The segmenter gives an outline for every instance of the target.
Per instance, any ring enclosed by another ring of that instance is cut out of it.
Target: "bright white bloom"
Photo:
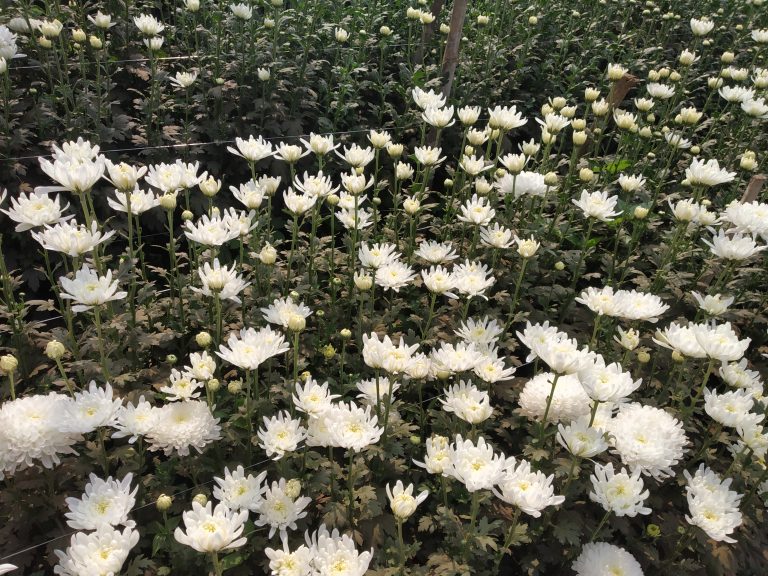
[[[287,453],[295,451],[298,447],[302,440],[306,439],[306,429],[301,426],[301,421],[292,419],[287,411],[283,411],[270,418],[263,417],[265,427],[258,430],[259,446],[265,450],[268,457],[278,461],[281,458]]]
[[[31,235],[44,249],[61,252],[73,257],[79,257],[94,250],[96,246],[104,242],[115,234],[114,230],[103,234],[98,229],[97,221],[92,222],[90,227],[73,222],[60,222],[53,226],[46,225],[44,229],[38,232],[32,231]]]
[[[76,392],[72,401],[66,405],[65,410],[64,421],[69,421],[72,429],[84,434],[89,433],[101,427],[113,426],[116,422],[117,413],[121,406],[121,399],[113,399],[113,391],[111,385],[107,382],[103,388],[99,388],[93,379],[89,384],[88,389]]]
[[[54,569],[54,573],[63,576],[100,576],[120,573],[125,562],[131,550],[139,541],[139,532],[127,527],[121,532],[111,528],[105,528],[89,533],[79,532],[73,535],[70,541],[70,545],[65,552],[55,550],[59,563]]]
[[[296,550],[291,551],[288,547],[288,543],[283,541],[283,549],[264,548],[264,553],[270,559],[269,566],[272,576],[307,576],[312,572],[312,568],[311,564],[313,555],[311,549],[304,545],[299,546]]]
[[[495,282],[493,275],[493,270],[486,265],[478,261],[472,262],[466,260],[463,264],[459,264],[454,267],[453,272],[456,287],[462,295],[471,298],[475,296],[480,296],[485,299],[488,299],[483,293],[491,287]]]
[[[686,470],[684,473],[688,481],[686,488],[686,494],[690,511],[690,516],[686,516],[686,520],[692,525],[701,527],[712,540],[733,543],[737,540],[727,536],[742,524],[742,515],[738,507],[743,496],[729,488],[732,481],[731,477],[724,480],[702,463],[692,477]]]
[[[401,480],[398,479],[393,489],[388,483],[386,486],[386,492],[390,503],[390,507],[395,517],[400,520],[404,520],[410,517],[415,511],[418,505],[425,501],[428,496],[429,492],[425,490],[414,497],[413,494],[414,487],[411,483],[405,488]]]
[[[69,157],[62,159],[56,159],[52,162],[40,156],[39,161],[42,171],[59,184],[56,186],[40,186],[35,188],[35,193],[46,193],[64,191],[68,191],[78,195],[88,191],[103,177],[105,169],[105,162],[103,156],[98,156],[95,160],[87,159],[77,159]]]
[[[249,210],[254,210],[259,208],[262,204],[265,193],[264,188],[257,182],[252,179],[236,188],[230,185],[230,190],[235,198]]]
[[[237,303],[242,303],[238,296],[250,283],[246,282],[236,271],[237,267],[235,263],[229,268],[220,266],[218,258],[216,258],[212,267],[207,261],[197,270],[202,284],[202,288],[190,287],[194,292],[202,294],[206,296],[214,296],[221,300],[231,300]]]
[[[489,349],[497,343],[503,331],[503,327],[497,321],[486,316],[481,319],[468,318],[454,333],[467,343],[473,343],[479,350],[484,351]]]
[[[434,435],[426,440],[426,454],[423,462],[413,461],[418,466],[424,468],[431,474],[442,474],[445,469],[450,465],[451,454],[449,449],[450,447],[448,438],[440,435]]]
[[[675,87],[667,84],[664,84],[652,82],[646,85],[647,91],[651,97],[661,100],[667,100],[673,97],[675,93]]]
[[[147,402],[144,396],[141,396],[137,404],[128,404],[119,408],[115,414],[116,421],[113,426],[116,430],[112,435],[113,438],[118,438],[129,437],[129,443],[132,444],[141,436],[147,435],[155,423],[158,411]]]
[[[734,301],[734,297],[724,297],[720,294],[712,295],[702,295],[695,291],[691,293],[698,304],[698,306],[708,314],[712,316],[718,316],[724,313]]]
[[[257,512],[263,501],[263,495],[267,488],[263,484],[268,472],[264,471],[255,476],[248,474],[246,477],[244,467],[239,464],[232,473],[226,466],[224,472],[224,478],[214,477],[216,484],[213,488],[213,496],[231,510],[245,510],[253,512]]]
[[[616,212],[615,210],[618,200],[618,196],[613,196],[609,197],[606,191],[601,192],[597,191],[591,193],[586,190],[582,191],[579,201],[572,199],[572,203],[581,209],[586,217],[592,217],[605,222],[612,221],[614,217],[619,215],[622,211]]]
[[[256,370],[265,360],[288,351],[290,348],[283,334],[274,330],[270,326],[257,330],[250,328],[241,329],[239,334],[230,333],[227,343],[228,347],[221,344],[217,355],[231,364],[246,370]]]
[[[377,269],[387,264],[397,261],[401,255],[397,250],[397,246],[394,244],[385,243],[369,245],[370,244],[362,242],[358,251],[358,257],[362,266],[368,268]]]
[[[317,196],[306,194],[300,194],[295,192],[292,188],[288,188],[283,194],[283,197],[286,208],[295,216],[301,216],[314,207],[317,201]]]
[[[421,116],[423,121],[432,126],[441,129],[451,126],[455,123],[454,117],[454,109],[453,105],[448,107],[442,108],[429,107],[425,109]]]
[[[732,362],[724,365],[719,369],[719,373],[722,379],[731,386],[748,389],[753,392],[758,392],[762,395],[763,384],[759,372],[747,369],[747,360],[743,357],[738,363]]]
[[[706,162],[698,158],[694,158],[685,173],[686,179],[692,187],[703,186],[707,187],[730,182],[735,178],[736,172],[729,172],[725,169],[721,169],[717,160],[713,159]]]
[[[314,379],[310,377],[304,383],[296,382],[296,391],[292,397],[293,403],[297,410],[305,413],[312,418],[320,416],[330,408],[333,401],[341,396],[335,394],[331,394],[328,388],[329,384],[326,382],[321,385]]]
[[[70,279],[65,276],[59,277],[62,288],[61,298],[73,300],[75,304],[72,308],[72,312],[81,312],[110,301],[120,300],[127,296],[127,292],[117,292],[118,284],[116,279],[113,283],[111,270],[107,270],[106,276],[100,277],[97,272],[91,269],[84,263],[80,270],[76,272],[74,279]]]
[[[77,530],[101,530],[105,528],[121,525],[133,528],[136,524],[127,518],[135,503],[135,496],[138,489],[138,484],[131,492],[132,473],[128,473],[120,482],[110,477],[104,480],[91,473],[81,498],[67,497],[66,501],[69,511],[66,515],[68,525]]]
[[[235,139],[237,148],[227,147],[228,151],[247,160],[251,163],[255,163],[266,158],[272,157],[274,152],[271,143],[265,140],[260,135],[257,140],[251,135],[247,141],[239,137]]]
[[[605,439],[603,431],[593,426],[589,426],[589,416],[585,415],[572,421],[567,425],[560,423],[558,427],[557,441],[573,455],[582,458],[592,458],[608,449],[608,444]]]
[[[721,214],[721,220],[730,223],[733,227],[727,232],[734,232],[761,236],[764,241],[768,241],[768,204],[755,201],[750,203],[743,203],[734,199]]]
[[[702,19],[690,18],[690,24],[691,30],[694,36],[704,36],[713,30],[715,25],[713,21],[706,17],[700,18]]]
[[[195,448],[199,453],[207,445],[221,437],[221,429],[218,423],[219,419],[215,418],[206,403],[198,400],[192,400],[185,402],[174,402],[163,406],[157,409],[155,422],[151,429],[146,436],[151,451],[162,450],[166,456],[172,455],[175,451],[181,456],[187,456],[190,452],[190,447]]]
[[[414,87],[412,91],[412,97],[417,106],[423,110],[430,107],[439,108],[445,107],[446,99],[441,93],[437,93],[431,90],[425,91],[418,87]]]
[[[365,576],[372,558],[373,550],[367,551],[361,553],[356,550],[353,538],[346,534],[340,535],[338,529],[334,529],[331,533],[322,523],[320,528],[311,538],[307,535],[306,540],[312,551],[312,559],[313,575],[320,576]]]
[[[729,323],[719,325],[713,324],[695,324],[691,326],[695,338],[708,357],[717,359],[723,362],[736,361],[740,360],[749,346],[751,339],[747,338],[740,340],[735,332]]]
[[[206,246],[220,246],[236,238],[240,235],[239,229],[231,226],[228,221],[217,215],[211,216],[204,214],[195,224],[191,220],[184,223],[184,229],[185,236],[190,240]]]
[[[401,385],[399,382],[395,382],[387,377],[381,377],[377,379],[375,378],[359,381],[355,386],[360,393],[356,396],[366,405],[375,406],[380,403],[385,406],[389,401],[390,394],[394,399],[394,394],[400,389]]]
[[[672,475],[672,468],[683,458],[688,441],[683,430],[683,424],[664,410],[636,403],[621,405],[618,414],[606,425],[612,437],[612,445],[621,458],[623,463],[633,470],[640,469],[642,474],[650,475],[659,480]]]
[[[631,373],[623,371],[622,366],[618,363],[606,364],[602,356],[598,356],[595,361],[578,372],[578,377],[585,391],[592,400],[600,402],[620,403],[626,400],[642,383],[642,379],[633,380]]]
[[[740,106],[743,111],[749,116],[762,119],[768,118],[768,104],[766,104],[765,98],[760,97],[760,98],[751,99],[741,102]]]
[[[127,213],[129,212],[128,202],[130,201],[130,213],[134,215],[139,215],[155,207],[159,206],[160,200],[152,191],[145,192],[137,188],[132,191],[128,192],[115,191],[115,198],[108,197],[107,202],[111,208],[117,211]]]
[[[133,22],[142,34],[149,37],[153,37],[159,35],[166,27],[152,15],[143,14],[137,17],[134,17]]]
[[[439,347],[432,350],[431,354],[431,358],[434,365],[445,370],[450,373],[459,373],[473,370],[483,358],[482,354],[473,343],[458,342],[453,344],[445,342],[441,342]]]
[[[174,368],[169,378],[170,384],[160,388],[160,392],[168,395],[167,401],[185,401],[200,397],[200,389],[202,385],[188,373],[180,371]]]
[[[414,152],[417,162],[425,166],[433,167],[443,162],[447,158],[440,156],[442,149],[428,146],[424,146],[422,147],[415,147]]]
[[[358,452],[370,445],[378,442],[384,431],[383,427],[378,426],[377,416],[371,412],[371,407],[366,405],[365,410],[351,402],[349,403],[339,403],[333,407],[333,426],[330,430],[330,434],[336,446]]]
[[[755,90],[741,86],[722,86],[718,91],[719,95],[728,102],[733,103],[740,103],[754,99],[756,95]]]
[[[575,375],[562,375],[558,378],[553,394],[552,385],[555,374],[546,372],[539,374],[527,381],[519,397],[520,409],[521,414],[527,418],[541,420],[544,416],[546,409],[548,398],[552,396],[547,417],[547,422],[572,421],[581,416],[589,414],[592,401],[586,393],[579,380]]]
[[[425,287],[434,294],[444,295],[450,298],[456,299],[459,297],[451,291],[454,289],[454,282],[453,275],[446,269],[442,266],[433,266],[428,270],[422,270],[421,274]]]
[[[493,449],[481,435],[476,444],[469,439],[464,440],[461,435],[457,435],[454,442],[449,448],[449,464],[444,468],[443,475],[456,479],[463,483],[469,492],[474,492],[480,490],[489,490],[502,481],[505,474],[505,460],[503,455],[494,453]]]
[[[704,240],[702,241],[710,247],[710,252],[716,256],[727,260],[740,261],[748,259],[761,252],[766,249],[766,246],[759,246],[751,236],[745,236],[738,232],[729,237],[722,228],[717,235],[714,235],[711,242]]]
[[[528,515],[537,518],[541,516],[541,512],[548,506],[558,506],[565,501],[565,496],[554,496],[554,488],[552,484],[555,475],[547,476],[540,471],[532,471],[530,463],[524,460],[517,462],[515,458],[511,457],[505,461],[504,474],[499,482],[499,488],[493,488],[494,494],[502,500],[519,508]]]
[[[580,555],[570,567],[576,572],[576,576],[606,576],[610,575],[633,576],[643,576],[642,567],[632,555],[622,548],[608,543],[600,542],[585,544]]]
[[[296,521],[307,516],[305,509],[312,499],[308,497],[299,496],[288,493],[286,480],[282,478],[277,482],[273,482],[265,491],[262,503],[259,507],[259,518],[255,521],[256,526],[270,525],[269,540],[279,531],[282,540],[287,539],[287,531],[297,529]]]
[[[406,286],[412,281],[415,276],[415,272],[413,268],[402,262],[396,261],[385,264],[376,270],[375,279],[376,284],[387,290],[392,290],[398,293],[400,288]]]
[[[422,241],[419,245],[418,249],[415,251],[415,255],[432,264],[443,264],[459,258],[450,242],[441,243],[436,241]]]
[[[763,415],[750,412],[754,405],[754,398],[751,391],[743,388],[719,394],[708,389],[704,390],[704,407],[707,414],[714,420],[725,426],[734,428],[755,425],[763,419]]]
[[[289,328],[290,322],[295,316],[299,316],[305,319],[312,314],[311,310],[302,303],[296,303],[290,298],[279,298],[274,300],[270,306],[260,309],[265,320],[270,323],[279,325],[286,329]]]
[[[247,538],[241,536],[245,527],[245,522],[248,518],[248,510],[232,511],[223,503],[217,504],[214,509],[210,501],[204,507],[194,500],[191,511],[185,511],[182,516],[186,533],[181,527],[177,527],[174,533],[174,537],[179,543],[187,545],[200,552],[214,552],[241,547],[247,542]]]
[[[522,126],[527,123],[527,119],[523,118],[522,113],[517,111],[515,106],[508,107],[502,106],[497,106],[488,109],[489,119],[488,124],[491,129],[499,129],[506,132]]]
[[[461,380],[459,384],[455,384],[444,391],[445,395],[445,399],[440,399],[443,409],[447,412],[456,414],[456,416],[471,424],[477,424],[486,420],[492,415],[493,411],[488,392],[479,390],[476,386],[469,382]]]
[[[642,505],[649,495],[649,491],[644,489],[644,484],[640,475],[642,470],[636,469],[630,476],[623,467],[620,472],[614,473],[613,464],[609,463],[605,465],[596,464],[594,474],[590,477],[593,491],[589,495],[591,500],[600,504],[606,512],[611,512],[619,516],[634,517],[639,514],[646,515],[651,513],[651,509]]]
[[[672,323],[663,330],[657,330],[653,339],[655,343],[663,347],[676,351],[685,356],[692,358],[704,358],[708,355],[698,341],[696,337],[692,326],[684,326]]]
[[[17,223],[15,231],[20,232],[43,226],[50,226],[71,219],[72,215],[64,215],[63,212],[69,207],[68,203],[61,207],[60,202],[60,196],[51,197],[45,194],[26,194],[22,193],[15,197],[11,197],[11,207],[7,210],[0,210]]]

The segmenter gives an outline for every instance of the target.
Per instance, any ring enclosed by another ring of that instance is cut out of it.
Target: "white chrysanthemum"
[[[618,196],[613,196],[609,197],[607,191],[599,192],[601,191],[589,192],[585,189],[581,194],[579,200],[572,200],[572,203],[582,210],[584,216],[588,218],[592,217],[604,222],[612,221],[614,217],[620,215],[622,211],[616,212],[615,210],[618,200]]]
[[[212,267],[210,263],[206,262],[198,269],[198,273],[202,286],[201,288],[191,287],[194,292],[202,294],[206,296],[214,296],[222,300],[231,300],[239,304],[241,301],[238,295],[251,283],[245,281],[236,271],[237,266],[233,263],[230,268],[220,265],[218,258],[215,258]]]
[[[69,421],[72,428],[83,434],[90,432],[100,427],[113,426],[117,421],[117,413],[122,403],[120,399],[113,399],[113,391],[110,384],[106,383],[104,388],[99,388],[93,379],[86,390],[75,393],[73,400],[65,406],[65,419]]]
[[[546,321],[542,324],[532,324],[526,320],[526,327],[522,332],[518,331],[516,335],[522,344],[531,350],[525,361],[529,362],[537,358],[535,351],[536,345],[545,343],[551,340],[560,340],[569,338],[567,334],[558,330],[556,327],[549,325],[549,321]]]
[[[303,544],[293,551],[288,548],[288,543],[283,541],[283,550],[266,547],[263,551],[270,561],[269,566],[272,576],[308,576],[312,571],[311,561],[313,557],[312,550]]]
[[[480,362],[483,358],[482,354],[473,343],[458,342],[451,344],[445,342],[441,342],[440,346],[432,350],[431,355],[432,362],[436,368],[440,368],[451,373],[457,373],[466,372],[474,369]]]
[[[168,456],[176,452],[181,456],[188,456],[191,448],[195,448],[200,453],[206,445],[221,438],[221,430],[218,419],[214,417],[206,403],[201,401],[192,400],[185,402],[177,402],[165,405],[157,410],[155,423],[146,436],[150,450],[161,450]]]
[[[292,397],[293,402],[296,409],[307,414],[311,418],[317,417],[324,413],[330,408],[333,401],[341,396],[335,394],[331,394],[329,390],[329,385],[327,381],[321,385],[313,378],[309,377],[304,383],[296,382],[296,391]]]
[[[443,264],[454,260],[458,257],[451,243],[447,242],[442,243],[435,241],[422,241],[414,254],[431,264]]]
[[[617,415],[608,423],[607,428],[612,437],[613,450],[621,457],[623,463],[633,470],[640,469],[643,474],[650,475],[657,479],[662,479],[673,474],[672,468],[683,458],[688,441],[683,429],[682,423],[663,410],[649,406],[634,403],[621,406]]]
[[[547,421],[552,422],[564,421],[569,422],[589,413],[592,402],[582,386],[576,375],[563,375],[558,378],[553,394],[552,385],[555,374],[549,372],[540,374],[527,381],[519,397],[520,413],[530,419],[541,420],[544,416],[548,398],[552,395]]]
[[[230,334],[227,343],[228,347],[222,344],[216,354],[229,363],[246,370],[256,370],[265,360],[288,351],[290,348],[283,334],[276,331],[269,326],[258,330],[251,328],[242,329],[238,334]]]
[[[174,368],[169,377],[169,384],[160,388],[160,392],[168,395],[167,401],[184,401],[199,398],[200,394],[200,389],[202,385],[186,371],[182,372]]]
[[[44,249],[63,253],[73,257],[79,257],[94,250],[96,246],[104,242],[115,234],[114,230],[103,234],[98,228],[97,222],[92,222],[90,228],[72,221],[70,222],[59,222],[53,226],[46,225],[44,229],[38,232],[32,231],[31,235]]]
[[[265,450],[268,457],[278,460],[287,453],[295,451],[300,443],[306,436],[306,429],[301,425],[301,421],[292,419],[287,411],[282,411],[276,416],[269,418],[263,416],[264,428],[258,429],[259,446]]]
[[[239,237],[239,231],[237,228],[230,226],[228,221],[223,219],[219,215],[211,216],[204,214],[195,224],[190,220],[185,223],[185,236],[191,241],[207,246],[220,246],[231,240]]]
[[[358,252],[358,257],[362,266],[368,268],[377,269],[387,264],[397,261],[401,255],[397,250],[397,246],[393,244],[383,243],[370,245],[366,243],[361,243]]]
[[[70,204],[61,205],[61,200],[59,195],[52,197],[46,194],[26,194],[22,193],[17,197],[11,197],[11,207],[7,210],[0,210],[17,223],[15,231],[20,232],[43,226],[50,226],[72,218],[72,215],[67,216],[63,214]]]
[[[294,316],[300,316],[306,319],[312,314],[310,308],[301,303],[295,303],[291,298],[279,298],[274,300],[270,306],[260,309],[265,320],[270,323],[279,325],[287,329],[291,320]]]
[[[252,163],[255,163],[272,156],[273,152],[272,144],[260,136],[257,140],[251,135],[248,140],[239,137],[235,139],[237,149],[228,146],[227,150],[231,153],[241,157]]]
[[[764,418],[763,414],[750,413],[755,403],[751,390],[741,389],[728,391],[720,394],[708,389],[704,390],[704,410],[712,419],[725,426],[736,428],[758,423]]]
[[[454,289],[454,279],[452,274],[442,266],[433,266],[428,270],[422,270],[421,274],[425,287],[432,293],[446,296],[453,299],[457,299],[459,297],[451,291]]]
[[[694,158],[685,173],[686,179],[691,186],[699,186],[708,187],[730,182],[735,178],[736,172],[729,172],[725,169],[721,169],[717,160],[713,159],[706,161],[698,158]]]
[[[449,464],[444,468],[443,475],[454,478],[463,483],[469,492],[474,492],[480,490],[489,490],[503,479],[504,473],[505,460],[503,455],[494,453],[493,448],[487,444],[484,438],[480,437],[476,444],[469,439],[464,440],[461,435],[457,435],[454,443],[449,446]]]
[[[576,576],[605,576],[609,575],[624,576],[643,576],[642,567],[632,555],[622,548],[608,543],[600,542],[585,544],[580,555],[574,562],[571,568],[576,572]]]
[[[768,204],[756,201],[748,203],[743,203],[734,199],[725,209],[721,214],[721,220],[730,223],[733,227],[727,232],[734,232],[761,236],[764,241],[768,241]]]
[[[465,342],[474,344],[478,350],[487,350],[494,346],[503,332],[503,328],[497,320],[485,316],[481,319],[470,318],[462,322],[461,326],[454,333]]]
[[[701,309],[711,316],[718,316],[724,313],[734,301],[735,297],[724,297],[720,294],[710,295],[702,295],[694,291],[690,293],[696,301],[700,309]]]
[[[121,525],[131,528],[135,527],[135,522],[128,519],[128,515],[135,504],[138,485],[131,491],[132,473],[128,473],[120,482],[110,477],[104,480],[91,473],[81,498],[68,497],[66,501],[69,511],[66,515],[68,525],[77,530],[101,530],[105,528]]]
[[[382,402],[388,402],[387,398],[391,397],[390,399],[394,398],[395,393],[400,389],[401,384],[387,377],[379,377],[370,379],[362,380],[357,383],[356,387],[360,393],[356,396],[366,405],[375,406]]]
[[[137,188],[134,191],[128,192],[115,191],[115,198],[108,197],[107,201],[110,207],[119,212],[129,213],[129,208],[128,204],[130,200],[130,213],[133,215],[139,215],[151,209],[160,205],[160,199],[152,191],[143,191]]]
[[[263,501],[263,495],[266,490],[264,483],[267,475],[266,470],[254,477],[250,474],[246,475],[243,466],[239,465],[232,471],[225,467],[223,478],[213,477],[216,484],[213,488],[213,496],[232,510],[247,510],[256,513]]]
[[[73,430],[67,418],[67,407],[72,401],[64,395],[53,393],[46,395],[35,395],[4,402],[0,408],[0,444],[2,450],[0,478],[3,472],[11,474],[17,470],[33,466],[37,460],[46,468],[52,468],[60,463],[59,454],[76,454],[72,446],[83,438],[80,433]]]
[[[658,330],[652,340],[657,344],[663,347],[676,351],[685,356],[692,358],[705,358],[707,354],[696,337],[692,326],[682,326],[675,323],[672,323],[663,330]]]
[[[710,469],[702,463],[693,476],[684,471],[688,484],[685,489],[691,516],[686,516],[686,520],[692,525],[701,527],[712,540],[734,543],[736,540],[727,536],[742,524],[742,515],[738,507],[743,496],[729,489],[732,479],[728,478],[724,481]]]
[[[365,576],[372,558],[373,550],[367,551],[361,553],[356,550],[354,540],[347,534],[340,535],[338,529],[334,529],[331,533],[322,523],[319,529],[312,537],[306,536],[307,544],[311,547],[313,574],[320,576]]]
[[[397,519],[404,520],[411,516],[415,511],[419,504],[423,502],[428,497],[429,491],[421,491],[417,496],[413,496],[414,487],[412,483],[405,488],[401,480],[397,480],[394,488],[390,488],[389,484],[386,485],[386,491],[389,501],[391,510]]]
[[[616,294],[611,286],[606,286],[602,288],[589,287],[582,291],[579,297],[575,297],[575,301],[586,306],[593,312],[599,315],[615,316],[618,309],[618,299]]]
[[[376,285],[380,286],[386,290],[392,290],[399,293],[400,288],[406,286],[412,281],[415,276],[415,272],[413,268],[402,262],[398,261],[394,261],[383,265],[376,270],[375,277]]]
[[[719,360],[723,362],[736,361],[741,359],[749,346],[751,339],[747,338],[740,340],[735,332],[729,323],[719,325],[711,324],[695,324],[691,326],[694,337],[705,353],[708,357]]]
[[[539,340],[532,342],[533,347],[532,352],[545,363],[555,372],[559,374],[574,374],[588,365],[592,359],[593,354],[585,349],[580,349],[577,341],[566,337],[543,340]]]
[[[505,463],[504,475],[499,482],[499,488],[493,488],[493,492],[502,500],[519,508],[528,515],[538,518],[547,506],[558,506],[565,501],[565,496],[555,496],[553,484],[554,475],[547,476],[540,471],[533,471],[529,462],[522,460],[518,461],[510,456]]]
[[[478,226],[487,226],[495,215],[495,211],[491,206],[487,198],[481,197],[474,193],[471,199],[461,206],[461,214],[456,218],[460,221]]]
[[[716,256],[723,259],[737,262],[748,259],[766,249],[766,246],[759,246],[751,236],[738,233],[729,235],[721,228],[717,235],[713,235],[711,242],[704,240],[702,241],[710,247],[710,252]]]
[[[54,573],[63,576],[101,576],[113,574],[119,574],[131,550],[139,541],[139,532],[131,528],[125,528],[122,532],[108,527],[91,533],[79,532],[73,535],[70,541],[70,545],[65,552],[55,550],[59,563],[54,569]]]
[[[196,501],[192,501],[192,511],[185,511],[182,516],[186,533],[181,527],[177,527],[174,533],[175,540],[200,552],[216,552],[243,546],[247,541],[246,537],[241,537],[248,515],[248,510],[233,511],[221,502],[214,509],[212,502],[207,502],[206,506],[202,506]]]
[[[619,363],[606,364],[602,356],[597,356],[596,361],[578,372],[578,377],[585,391],[593,401],[617,403],[625,401],[629,395],[639,388],[642,383],[642,379],[634,380],[631,373],[624,371]]]
[[[127,296],[127,292],[117,292],[118,280],[112,281],[112,271],[107,269],[106,276],[102,277],[84,263],[82,268],[78,270],[73,280],[63,276],[59,279],[62,286],[61,298],[73,300],[75,304],[72,308],[73,313],[86,311],[93,307],[112,301],[123,299]]]
[[[505,227],[497,223],[495,223],[490,226],[480,228],[481,245],[488,246],[497,249],[506,249],[511,247],[517,240],[513,235],[512,230]]]
[[[479,261],[471,262],[467,259],[464,263],[456,265],[453,270],[453,274],[456,287],[461,294],[469,299],[476,296],[480,296],[487,300],[487,298],[484,294],[495,282],[492,269]]]
[[[619,301],[618,309],[615,316],[625,320],[632,321],[641,320],[656,323],[661,315],[669,309],[669,305],[664,304],[660,297],[654,294],[639,292],[635,290],[621,290],[616,293]]]
[[[33,190],[37,193],[45,193],[67,191],[77,195],[90,191],[93,187],[103,176],[105,169],[104,156],[99,156],[94,159],[79,159],[66,156],[62,158],[56,158],[52,162],[43,157],[39,158],[40,166],[43,172],[59,184],[52,186],[38,186]]]
[[[461,380],[459,384],[455,384],[444,391],[445,395],[445,399],[440,399],[443,409],[447,412],[453,413],[463,420],[472,424],[477,424],[482,422],[489,418],[493,412],[493,408],[490,403],[490,398],[488,392],[479,390],[476,386],[469,382]]]
[[[263,187],[259,183],[252,179],[236,188],[230,185],[230,190],[234,197],[238,201],[249,210],[256,210],[262,205],[263,199],[266,193]]]
[[[189,366],[185,366],[185,370],[195,379],[203,381],[207,380],[213,377],[216,369],[216,364],[215,360],[206,350],[201,353],[191,353],[189,358],[190,364]]]
[[[481,352],[481,358],[474,366],[473,371],[476,376],[485,382],[490,384],[511,379],[516,371],[515,367],[506,367],[503,359],[499,356],[499,352],[497,348],[492,348]]]
[[[426,440],[425,444],[426,450],[424,462],[414,461],[417,466],[424,468],[431,474],[442,474],[445,469],[450,465],[450,446],[448,438],[440,435],[434,435]]]
[[[634,517],[639,514],[646,515],[651,513],[651,509],[642,505],[649,495],[649,491],[645,489],[640,469],[636,469],[630,476],[623,467],[620,472],[614,473],[613,464],[609,463],[605,465],[596,464],[594,474],[590,477],[593,491],[589,493],[590,500],[600,504],[606,512],[611,512],[619,516]]]
[[[296,521],[308,515],[305,509],[313,500],[308,497],[298,496],[294,498],[287,494],[285,478],[281,478],[280,480],[271,484],[265,491],[262,503],[259,508],[259,518],[255,521],[256,526],[270,525],[269,539],[271,539],[279,529],[282,540],[286,540],[288,529],[293,530],[297,528]]]
[[[730,385],[739,388],[744,388],[753,392],[758,390],[762,393],[763,384],[759,372],[748,369],[747,358],[743,358],[738,362],[733,362],[725,364],[720,368],[719,373],[722,379]]]
[[[129,443],[132,444],[141,436],[145,435],[153,428],[157,415],[157,409],[148,403],[143,395],[141,396],[137,404],[128,404],[119,408],[115,414],[116,421],[113,426],[116,430],[112,435],[113,438],[118,438],[129,437]]]
[[[326,413],[333,416],[333,424],[329,432],[336,446],[358,452],[370,445],[378,442],[384,431],[383,427],[378,426],[378,417],[372,413],[370,405],[363,408],[351,403],[340,403],[334,406],[333,410]]]
[[[591,458],[603,452],[608,449],[608,444],[606,440],[603,431],[589,424],[590,417],[586,415],[574,420],[567,425],[559,424],[557,438],[558,442],[572,454],[581,458]]]

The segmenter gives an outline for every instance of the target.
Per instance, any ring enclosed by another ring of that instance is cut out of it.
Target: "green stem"
[[[590,543],[594,542],[595,539],[602,528],[607,521],[610,515],[610,511],[607,511],[603,517],[595,530],[592,534],[590,538]]]

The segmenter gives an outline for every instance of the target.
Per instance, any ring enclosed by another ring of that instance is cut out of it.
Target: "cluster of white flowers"
[[[711,539],[732,543],[737,541],[727,536],[742,524],[742,516],[738,506],[743,496],[729,489],[732,479],[721,480],[719,476],[702,463],[692,477],[688,471],[683,471],[687,480],[686,493],[691,516],[686,516],[687,521],[692,525],[700,527]]]

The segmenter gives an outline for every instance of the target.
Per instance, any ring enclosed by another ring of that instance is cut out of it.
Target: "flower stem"
[[[550,394],[548,396],[544,414],[540,425],[539,434],[539,445],[543,445],[545,432],[547,425],[547,419],[551,406],[552,401],[555,391],[555,390],[560,374],[556,372],[552,382]]]
[[[610,511],[607,511],[603,517],[595,530],[592,534],[590,538],[590,543],[593,542],[604,525],[607,521],[610,515]]]

